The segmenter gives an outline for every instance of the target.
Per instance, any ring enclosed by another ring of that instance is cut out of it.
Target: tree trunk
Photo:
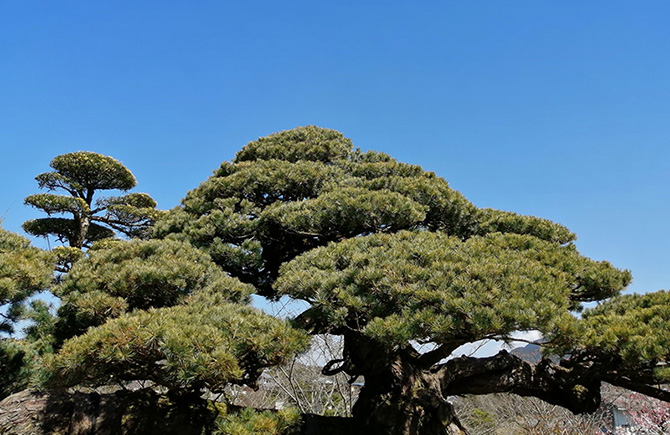
[[[81,216],[77,216],[75,220],[77,226],[75,235],[74,240],[70,242],[70,246],[77,248],[82,249],[88,233],[91,221],[90,216],[84,214]]]
[[[449,435],[465,434],[464,430],[455,414],[453,407],[442,394],[439,379],[435,374],[418,366],[416,362],[416,355],[411,348],[389,353],[386,347],[362,335],[350,330],[344,334],[345,344],[344,362],[339,371],[344,371],[353,376],[364,375],[365,382],[353,410],[353,419],[358,433],[369,435]]]
[[[361,433],[372,435],[390,434],[395,435],[450,435],[465,434],[464,430],[454,412],[453,406],[443,396],[431,375],[416,368],[398,358],[390,366],[388,372],[365,376],[365,384],[353,409],[353,416],[363,429]]]

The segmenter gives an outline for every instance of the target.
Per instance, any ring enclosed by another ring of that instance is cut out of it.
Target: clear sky
[[[670,287],[670,190],[668,186],[670,123],[670,3],[659,1],[329,1],[22,1],[0,0],[0,211],[5,229],[20,232],[21,223],[40,214],[22,204],[24,197],[38,190],[33,176],[49,170],[48,163],[56,155],[82,149],[119,158],[139,179],[138,191],[150,193],[163,209],[176,206],[181,198],[247,142],[274,132],[310,124],[340,130],[363,150],[375,149],[435,172],[477,205],[545,217],[568,226],[579,235],[578,246],[585,255],[633,270],[635,280],[630,290],[641,292]]]

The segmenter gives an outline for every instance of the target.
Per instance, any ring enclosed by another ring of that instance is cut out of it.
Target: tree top
[[[262,295],[277,295],[271,287],[281,264],[306,251],[335,241],[378,233],[391,233],[404,230],[419,231],[439,231],[462,240],[495,232],[525,234],[558,244],[565,244],[575,239],[575,235],[562,225],[544,219],[496,210],[477,208],[442,178],[417,166],[400,162],[383,153],[354,149],[350,140],[337,131],[310,126],[281,132],[251,142],[240,151],[232,162],[223,162],[210,178],[188,193],[182,204],[157,223],[156,236],[185,239],[209,253],[214,261],[234,276],[255,285]]]
[[[238,152],[234,161],[238,163],[245,161],[278,159],[293,162],[301,160],[316,161],[331,163],[346,158],[352,150],[352,142],[337,131],[313,126],[306,126],[276,133],[249,143],[242,150]]]
[[[59,188],[71,189],[76,191],[85,190],[103,190],[116,189],[124,191],[131,189],[137,184],[135,177],[122,163],[111,157],[89,151],[78,151],[57,156],[49,164],[56,172],[39,174],[37,178],[41,188],[52,190]]]

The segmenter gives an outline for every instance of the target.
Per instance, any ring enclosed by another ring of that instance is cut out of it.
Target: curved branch
[[[455,350],[468,341],[462,342],[455,342],[445,343],[432,350],[425,353],[421,355],[418,359],[418,363],[423,367],[430,367],[435,364],[448,357]]]
[[[462,357],[450,360],[434,369],[444,395],[481,394],[508,392],[524,396],[533,396],[552,404],[564,407],[575,413],[594,412],[600,404],[600,380],[588,369],[575,368],[571,369],[556,365],[545,359],[536,365],[525,361],[504,350],[494,356],[486,358]]]
[[[345,359],[335,359],[328,362],[322,369],[322,374],[328,376],[332,376],[337,374],[345,370]],[[336,364],[341,364],[337,367],[333,368]]]
[[[666,402],[670,402],[670,391],[666,390],[646,384],[633,381],[627,377],[613,376],[607,376],[604,380],[610,384],[631,390]]]

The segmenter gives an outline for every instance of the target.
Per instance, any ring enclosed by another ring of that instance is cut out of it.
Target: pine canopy
[[[254,385],[263,369],[283,362],[308,348],[308,334],[333,334],[342,338],[343,355],[323,364],[323,375],[342,373],[365,382],[353,410],[354,426],[367,434],[457,434],[462,428],[447,396],[507,392],[536,397],[580,414],[598,409],[601,386],[606,382],[670,402],[670,394],[663,385],[670,380],[670,293],[662,291],[640,295],[621,295],[632,279],[631,272],[579,254],[572,231],[548,219],[477,207],[437,175],[379,152],[358,150],[338,131],[309,126],[281,132],[251,142],[183,199],[181,205],[160,216],[154,211],[155,203],[147,194],[128,194],[91,201],[95,189],[127,190],[135,185],[133,175],[113,159],[87,152],[56,157],[51,165],[56,171],[36,177],[41,187],[64,191],[69,195],[35,194],[25,200],[48,214],[72,214],[73,220],[51,217],[26,223],[37,234],[58,234],[68,240],[82,240],[82,222],[86,224],[85,243],[73,247],[91,246],[87,252],[60,251],[75,263],[53,291],[63,300],[51,337],[58,352],[45,360],[43,384],[52,388],[93,387],[147,380],[170,391],[221,392],[230,384]],[[0,240],[0,293],[5,303],[42,284],[45,277],[34,265],[47,258],[10,236]],[[543,360],[533,364],[503,350],[490,357],[454,356],[453,352],[462,345],[485,339],[511,340],[518,331],[540,331]],[[280,320],[248,306],[251,293],[271,299],[286,297],[307,302],[307,309],[289,321]],[[105,241],[113,229],[147,240]],[[1,243],[18,246],[18,257]],[[329,425],[341,425],[343,420],[327,420]]]

